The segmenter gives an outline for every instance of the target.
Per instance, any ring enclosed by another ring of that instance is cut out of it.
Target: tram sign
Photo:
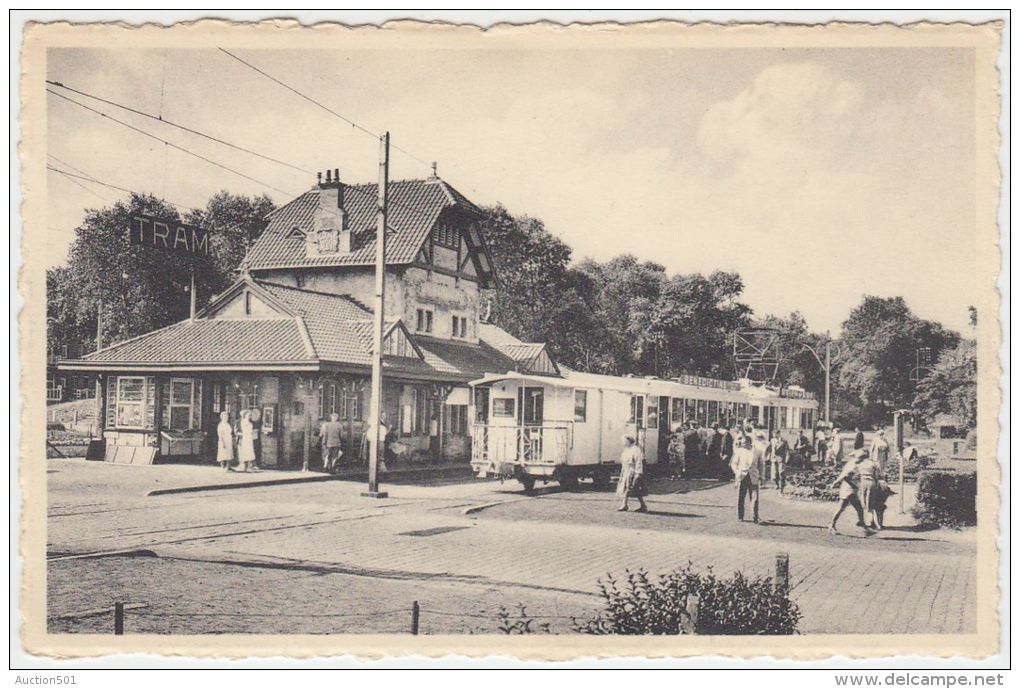
[[[156,248],[161,250],[191,255],[210,255],[208,231],[202,228],[182,223],[169,223],[146,214],[134,214],[131,219],[129,230],[129,239],[132,244]]]

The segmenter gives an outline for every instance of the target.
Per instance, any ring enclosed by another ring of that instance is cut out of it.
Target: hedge
[[[976,472],[926,471],[919,476],[915,505],[912,511],[914,517],[922,524],[955,528],[976,525]]]
[[[610,577],[598,583],[605,608],[589,619],[574,622],[574,630],[589,634],[654,635],[673,635],[689,632],[686,609],[689,595],[696,594],[699,598],[699,613],[693,632],[700,635],[794,635],[801,616],[798,606],[790,599],[788,591],[775,585],[771,577],[748,578],[739,571],[726,578],[716,576],[710,568],[705,572],[698,572],[689,565],[653,579],[645,571],[628,572],[622,581]]]

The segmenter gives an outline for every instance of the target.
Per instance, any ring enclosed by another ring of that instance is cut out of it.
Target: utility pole
[[[825,419],[826,423],[830,423],[830,402],[831,380],[831,338],[828,330],[826,333],[825,352]]]
[[[368,491],[361,494],[367,497],[387,497],[387,493],[379,491],[378,468],[380,457],[384,451],[385,440],[379,437],[382,412],[383,386],[382,374],[383,362],[384,303],[385,281],[385,256],[390,137],[387,131],[380,138],[380,155],[378,188],[375,281],[375,297],[373,331],[372,372],[369,426],[369,466]]]
[[[831,371],[833,362],[832,349],[832,339],[829,331],[827,331],[825,337],[825,345],[824,360],[812,346],[806,343],[801,343],[803,348],[809,351],[813,355],[817,362],[824,372],[825,377],[824,396],[824,421],[827,423],[831,422]],[[840,355],[837,353],[837,360]]]

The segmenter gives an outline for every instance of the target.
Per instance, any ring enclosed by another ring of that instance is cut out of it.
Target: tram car
[[[566,490],[574,487],[580,479],[589,478],[597,485],[607,485],[618,470],[623,434],[633,434],[643,452],[646,464],[666,463],[671,431],[691,420],[700,428],[717,423],[731,426],[750,417],[764,428],[781,432],[791,443],[801,428],[809,434],[816,420],[818,404],[811,394],[794,387],[779,391],[745,381],[726,381],[696,376],[667,379],[651,377],[623,377],[578,372],[564,369],[559,377],[511,372],[489,375],[472,382],[476,422],[472,429],[472,467],[479,477],[498,476],[517,479],[530,492],[537,482],[557,481]]]

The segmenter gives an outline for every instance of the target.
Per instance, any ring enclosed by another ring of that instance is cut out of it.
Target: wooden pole
[[[314,379],[309,376],[308,387],[303,406],[304,410],[304,430],[302,460],[302,472],[308,472],[310,461],[310,445],[312,436],[311,429],[311,416],[310,409],[314,396],[313,388],[314,384]]]
[[[384,450],[384,439],[380,439],[380,429],[383,401],[383,347],[385,276],[385,255],[389,166],[390,135],[387,131],[380,139],[380,154],[377,208],[375,285],[375,296],[373,330],[372,375],[369,432],[369,466],[368,491],[362,495],[373,497],[386,497],[385,493],[379,491],[378,476],[378,467],[381,455]]]
[[[114,608],[114,635],[123,635],[124,631],[124,604],[121,602],[116,602]]]
[[[195,319],[197,302],[196,292],[195,271],[193,264],[190,271],[190,300],[189,319],[193,321]]]
[[[100,351],[103,347],[103,324],[104,310],[101,296],[97,306],[97,318],[96,341],[96,351]]]
[[[789,591],[789,555],[785,553],[780,553],[776,555],[775,576],[776,587],[778,590]]]
[[[419,603],[417,600],[412,603],[411,624],[411,632],[414,636],[419,634],[420,608]]]

